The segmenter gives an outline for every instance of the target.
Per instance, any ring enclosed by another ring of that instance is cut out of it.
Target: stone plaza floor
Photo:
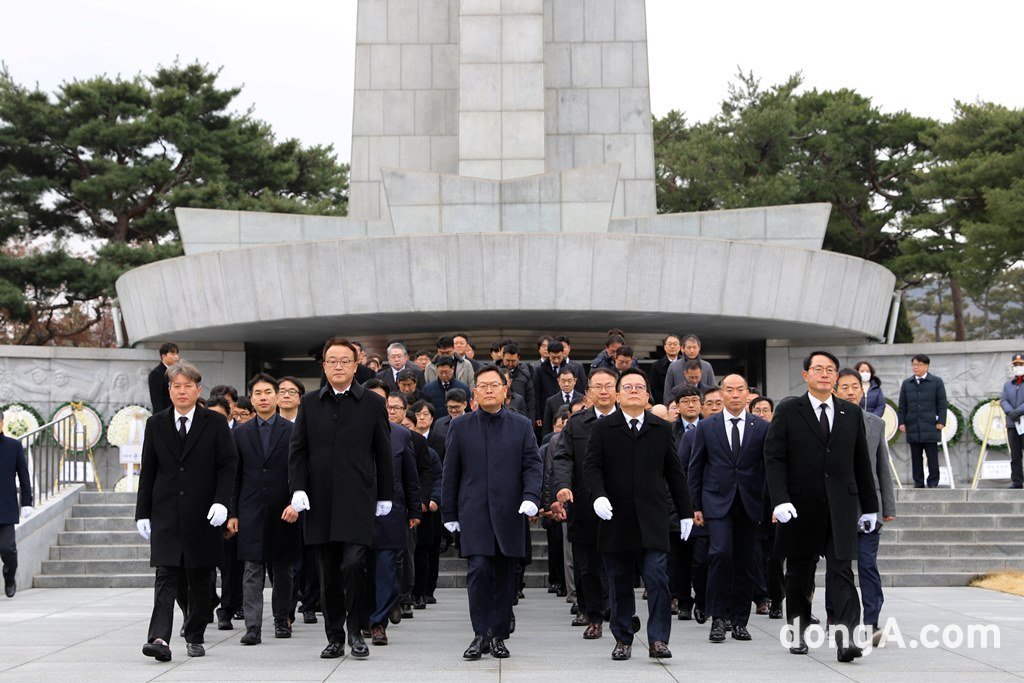
[[[487,656],[476,662],[462,661],[461,654],[471,638],[465,590],[438,591],[438,604],[416,612],[414,619],[389,628],[390,646],[372,647],[369,659],[320,660],[318,654],[325,644],[322,621],[315,625],[296,624],[291,640],[275,640],[269,616],[269,592],[263,644],[249,647],[240,646],[241,624],[234,631],[207,630],[205,658],[186,658],[183,640],[176,637],[171,644],[174,660],[162,664],[141,655],[152,601],[152,589],[37,589],[20,591],[14,599],[0,598],[0,681],[107,681],[418,681],[549,681],[555,679],[589,681],[690,681],[745,680],[826,681],[830,680],[928,682],[1021,680],[1024,676],[1024,598],[973,588],[889,588],[882,616],[895,618],[908,648],[888,644],[851,664],[838,664],[833,649],[812,650],[809,656],[792,656],[778,643],[782,622],[752,614],[750,625],[753,641],[712,644],[707,639],[709,625],[672,620],[671,660],[648,659],[644,631],[638,633],[631,662],[611,662],[610,655],[614,642],[607,630],[600,641],[583,641],[581,628],[571,628],[567,603],[539,589],[529,590],[516,609],[518,628],[508,643],[512,658],[499,661]],[[1000,629],[1000,648],[965,647],[910,648],[929,623],[939,628],[991,623]],[[820,589],[814,611],[825,616]],[[646,622],[646,605],[638,599],[638,613]]]

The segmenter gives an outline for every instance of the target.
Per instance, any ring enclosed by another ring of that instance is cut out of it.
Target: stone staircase
[[[531,530],[532,554],[531,564],[526,567],[524,579],[527,588],[548,588],[548,548],[546,540],[546,533],[539,521]],[[465,558],[460,558],[454,548],[450,549],[440,557],[438,581],[438,588],[462,588],[466,586],[466,575],[467,567]]]

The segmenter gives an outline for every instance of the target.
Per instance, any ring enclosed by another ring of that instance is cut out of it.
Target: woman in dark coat
[[[882,417],[886,406],[884,394],[881,387],[881,381],[877,376],[874,368],[870,362],[862,361],[857,364],[855,369],[860,373],[861,379],[864,386],[864,396],[860,403],[862,409],[879,417]]]

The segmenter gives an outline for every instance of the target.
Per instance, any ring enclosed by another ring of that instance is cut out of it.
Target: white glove
[[[227,521],[227,510],[225,506],[218,503],[214,503],[208,512],[207,519],[210,520],[210,525],[214,527],[222,526]]]
[[[27,519],[34,514],[34,508],[31,506],[25,506],[21,508],[21,519]]]
[[[392,508],[392,501],[386,500],[381,501],[377,501],[375,515],[378,517],[387,516],[391,512]]]
[[[301,512],[305,510],[310,510],[310,503],[307,495],[303,490],[298,490],[293,493],[291,501],[291,505],[296,512]]]
[[[530,501],[526,501],[524,500],[519,508],[518,513],[530,517],[538,515],[538,509],[537,505]]]
[[[451,533],[455,533],[460,531],[460,525],[458,521],[451,522],[446,522],[443,526]]]
[[[878,526],[877,513],[865,513],[860,516],[859,521],[859,531],[866,533],[872,533]]]
[[[607,521],[611,519],[613,515],[613,508],[608,498],[603,496],[596,499],[593,504],[593,508],[597,516],[603,520]]]
[[[785,524],[798,516],[795,507],[790,503],[782,503],[774,508],[774,515],[777,521],[782,524]]]
[[[681,531],[680,537],[682,541],[687,541],[692,531],[694,522],[692,518],[686,518],[680,519]]]
[[[138,532],[145,540],[149,540],[151,535],[151,527],[149,519],[138,519],[137,522],[137,528]]]

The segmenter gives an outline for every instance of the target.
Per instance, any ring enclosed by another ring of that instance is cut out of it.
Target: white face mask
[[[1018,365],[1013,367],[1013,373],[1015,377],[1024,376],[1024,366]]]
[[[871,377],[871,373],[867,372],[859,372],[860,376],[863,382],[867,382],[870,381]]]

